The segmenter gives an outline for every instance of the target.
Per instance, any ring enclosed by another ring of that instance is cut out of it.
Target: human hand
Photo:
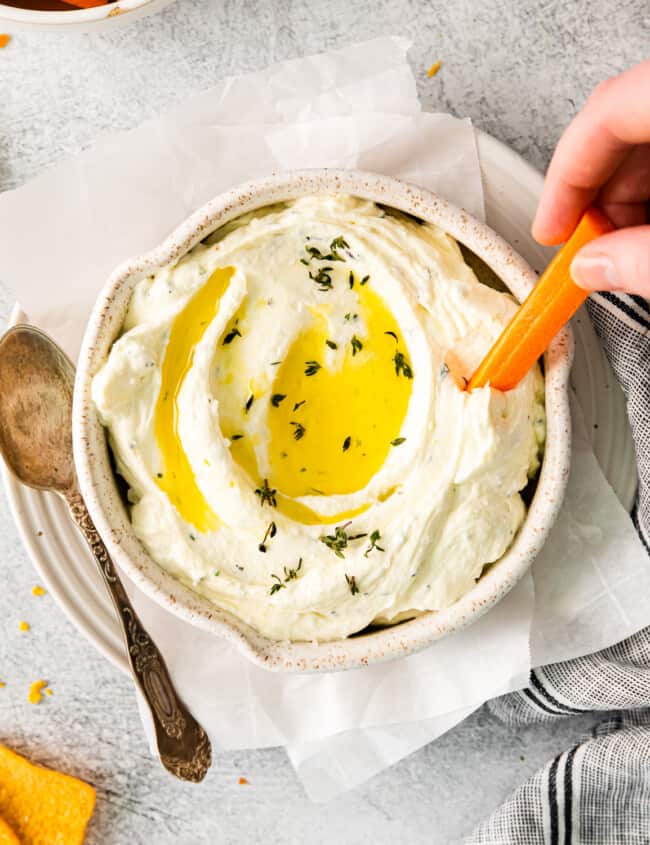
[[[544,189],[533,225],[533,236],[543,244],[559,244],[571,235],[583,211],[592,203],[600,207],[617,227],[616,231],[599,238],[582,248],[571,265],[571,273],[576,283],[589,290],[620,290],[650,298],[650,230],[649,219],[650,197],[650,60],[599,85],[563,134],[548,170]]]

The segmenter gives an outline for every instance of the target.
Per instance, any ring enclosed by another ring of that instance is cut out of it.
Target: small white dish
[[[119,0],[115,3],[86,9],[70,7],[70,11],[43,11],[19,8],[0,3],[0,25],[13,31],[21,30],[62,31],[88,32],[123,26],[137,19],[154,13],[171,4],[175,0]]]
[[[182,256],[207,234],[242,213],[279,201],[321,192],[351,194],[390,205],[439,225],[486,262],[520,300],[525,297],[537,279],[534,273],[503,239],[485,225],[431,193],[389,177],[347,170],[314,170],[276,175],[248,183],[222,194],[194,214],[152,252],[126,262],[113,273],[99,297],[87,327],[78,366],[73,418],[75,457],[81,488],[90,512],[119,568],[144,592],[168,610],[192,624],[235,642],[249,658],[269,669],[288,671],[328,671],[353,667],[412,653],[476,620],[510,590],[529,567],[542,546],[560,508],[570,465],[570,420],[568,406],[568,381],[573,353],[573,340],[569,328],[560,332],[545,354],[547,424],[547,446],[535,494],[521,529],[508,553],[486,571],[471,591],[451,607],[436,613],[427,613],[411,621],[344,640],[321,643],[284,643],[271,641],[178,582],[152,560],[136,538],[117,487],[109,459],[104,430],[100,424],[90,397],[90,382],[104,361],[121,327],[133,287],[138,280]]]

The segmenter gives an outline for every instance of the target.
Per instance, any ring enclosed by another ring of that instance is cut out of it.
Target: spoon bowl
[[[52,490],[64,494],[74,488],[76,482],[72,453],[72,432],[71,428],[74,369],[68,358],[44,333],[30,326],[18,325],[9,330],[0,341],[0,451],[13,472],[26,484],[37,489]]]

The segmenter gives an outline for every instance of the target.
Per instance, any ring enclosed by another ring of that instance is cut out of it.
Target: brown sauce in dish
[[[2,0],[2,4],[18,8],[42,11],[74,11],[80,8],[60,0]],[[115,0],[106,0],[106,4],[113,2]]]

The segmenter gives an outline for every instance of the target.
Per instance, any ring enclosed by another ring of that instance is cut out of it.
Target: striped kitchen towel
[[[532,670],[529,688],[492,701],[489,708],[508,724],[517,725],[595,711],[608,711],[608,718],[596,727],[593,737],[555,758],[521,786],[466,841],[471,845],[650,845],[650,627],[621,642],[596,654]],[[627,399],[627,408],[634,439],[640,485],[632,517],[645,546],[650,552],[650,306],[641,297],[600,293],[591,296],[588,306],[592,321]]]

